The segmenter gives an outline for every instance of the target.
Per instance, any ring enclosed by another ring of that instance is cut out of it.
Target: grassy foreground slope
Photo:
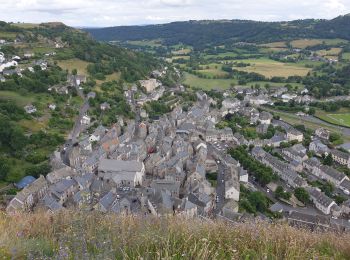
[[[27,215],[8,216],[0,215],[0,256],[4,259],[117,259],[156,259],[289,259],[350,259],[350,234],[319,233],[295,229],[286,225],[255,223],[238,224],[234,226],[223,222],[210,222],[197,219],[169,218],[140,218],[128,216],[124,217],[94,213],[63,213],[52,215],[42,213]]]

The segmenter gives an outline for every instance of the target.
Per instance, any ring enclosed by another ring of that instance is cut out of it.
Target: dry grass
[[[78,59],[68,59],[70,60],[66,60],[58,61],[58,64],[62,69],[66,70],[67,69],[70,73],[73,69],[77,69],[78,73],[78,74],[87,75],[87,67],[89,64],[88,62]]]
[[[284,63],[267,59],[257,59],[255,60],[243,60],[243,62],[247,62],[250,63],[250,66],[241,68],[239,67],[235,68],[235,69],[248,72],[253,72],[258,73],[265,76],[265,77],[270,78],[275,76],[277,77],[300,76],[306,76],[307,74],[311,69],[299,65]]]
[[[297,40],[291,41],[291,45],[295,48],[299,48],[303,49],[304,48],[313,46],[317,45],[322,44],[323,41],[319,39],[299,39],[301,40]]]
[[[252,223],[232,225],[222,222],[208,222],[197,219],[169,218],[140,218],[128,216],[124,217],[87,212],[83,213],[63,213],[52,215],[42,213],[27,215],[8,216],[0,215],[0,255],[5,259],[113,259],[248,259],[350,259],[350,234],[322,233],[315,233],[305,230],[300,230],[284,225],[269,225],[265,223]]]
[[[273,42],[265,44],[261,44],[261,46],[265,47],[276,48],[285,48],[287,47],[286,42],[280,41],[278,42]]]
[[[321,50],[317,51],[317,54],[321,56],[338,56],[342,50],[342,48],[331,48],[328,50]]]

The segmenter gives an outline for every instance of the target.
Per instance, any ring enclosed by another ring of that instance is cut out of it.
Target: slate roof
[[[106,159],[102,159],[100,162],[98,167],[99,171],[116,171],[135,172],[140,172],[142,169],[142,163],[137,161],[128,161],[116,160]]]
[[[18,189],[22,189],[26,187],[32,183],[36,180],[33,176],[26,176],[23,178],[17,183],[15,185]]]

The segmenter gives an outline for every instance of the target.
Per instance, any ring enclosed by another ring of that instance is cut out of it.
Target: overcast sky
[[[339,15],[350,13],[350,0],[232,0],[0,0],[0,20],[15,22],[19,21],[24,22],[36,22],[60,21],[71,26],[92,26],[97,27],[119,25],[133,25],[163,23],[174,21],[209,19],[246,19],[268,21],[273,21],[290,20],[308,18],[333,18]]]

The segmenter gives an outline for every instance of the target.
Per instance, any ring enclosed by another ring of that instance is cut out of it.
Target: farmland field
[[[183,55],[181,56],[173,56],[171,59],[172,62],[177,62],[175,61],[181,59],[188,60],[190,59],[190,56]]]
[[[198,72],[205,75],[210,77],[219,76],[224,76],[228,75],[228,73],[222,70],[222,66],[221,64],[217,64],[213,63],[214,64],[209,64],[205,66],[202,66],[202,69],[196,71]]]
[[[235,68],[238,70],[249,72],[253,72],[258,73],[270,78],[276,76],[283,77],[294,76],[306,76],[310,69],[305,67],[293,64],[284,63],[267,59],[258,59],[254,60],[242,60],[242,62],[249,63],[251,64],[251,66],[240,68]]]
[[[318,39],[301,39],[297,40],[291,41],[291,45],[295,48],[304,48],[317,45],[322,44],[322,40]]]
[[[350,52],[345,52],[342,54],[342,58],[346,60],[350,60]]]
[[[161,42],[158,40],[142,40],[138,41],[134,40],[136,41],[127,41],[128,44],[134,45],[148,47],[146,46],[151,47],[158,47],[162,46]]]
[[[286,42],[280,41],[282,42],[273,42],[266,44],[265,44],[260,45],[264,47],[275,48],[283,48],[287,47]]]
[[[175,55],[185,55],[189,54],[192,50],[189,48],[183,48],[185,49],[176,50],[172,51],[172,54]]]
[[[301,39],[297,40],[291,41],[291,45],[295,48],[304,48],[313,46],[321,44],[324,42],[325,44],[330,45],[338,44],[342,43],[346,43],[348,42],[347,40],[339,39]]]
[[[16,37],[17,33],[11,32],[6,32],[2,31],[4,32],[0,32],[0,39],[4,38],[5,39],[10,40],[14,40]]]
[[[323,50],[317,51],[318,54],[322,56],[338,56],[342,50],[341,48],[332,48],[329,50]]]
[[[12,25],[14,25],[14,26],[25,29],[31,29],[36,28],[41,26],[39,24],[31,23],[17,23]]]
[[[201,88],[205,90],[216,89],[214,88],[223,89],[228,89],[231,85],[232,82],[234,84],[238,83],[234,80],[224,79],[208,79],[200,78],[194,75],[187,73],[185,73],[185,79],[184,84],[186,84],[192,87],[196,87]]]
[[[237,56],[237,53],[231,52],[223,52],[225,53],[214,54],[210,54],[204,55],[205,60],[206,59],[215,58],[220,58],[231,57],[233,58]]]

